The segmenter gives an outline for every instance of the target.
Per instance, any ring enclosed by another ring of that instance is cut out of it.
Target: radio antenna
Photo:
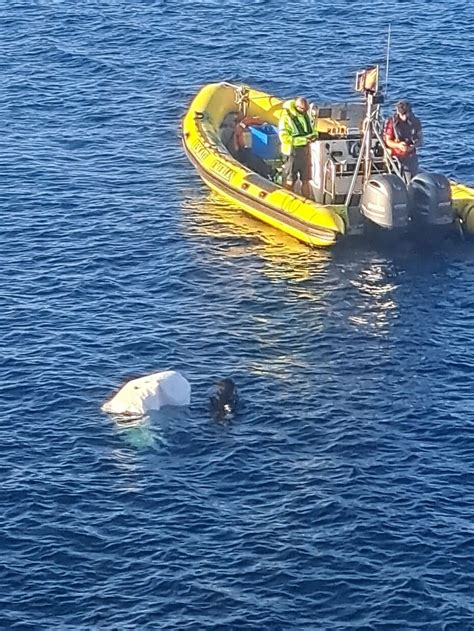
[[[391,35],[391,23],[389,23],[387,40],[386,63],[385,86],[384,94],[386,98],[388,92],[388,83],[389,71],[390,57]]]

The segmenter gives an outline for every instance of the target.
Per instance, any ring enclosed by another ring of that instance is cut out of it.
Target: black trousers
[[[311,169],[309,145],[293,148],[291,155],[287,156],[283,168],[283,178],[286,183],[295,182],[299,177],[301,181],[309,181],[311,178]]]
[[[407,180],[408,181],[417,174],[419,169],[418,164],[418,158],[416,154],[412,154],[405,157],[395,157],[395,160],[399,163],[402,168],[402,172]]]

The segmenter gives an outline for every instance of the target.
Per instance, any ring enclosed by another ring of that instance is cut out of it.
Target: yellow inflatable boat
[[[339,236],[345,233],[345,222],[336,208],[320,205],[311,200],[307,200],[252,171],[237,161],[227,149],[225,135],[228,131],[232,132],[238,107],[236,101],[239,87],[226,83],[205,85],[194,99],[183,121],[183,142],[187,155],[206,184],[221,195],[255,217],[311,245],[326,246],[334,244]],[[257,116],[268,123],[276,125],[282,108],[282,100],[256,90],[249,90],[247,116]]]
[[[403,183],[395,165],[390,166],[379,128],[376,123],[377,101],[372,94],[366,94],[366,102],[336,104],[319,108],[317,119],[318,139],[311,143],[311,198],[307,199],[283,187],[279,178],[282,162],[279,151],[276,147],[278,121],[283,108],[283,100],[255,89],[226,83],[205,85],[194,98],[183,120],[182,129],[183,144],[187,155],[203,180],[210,188],[251,215],[311,246],[332,246],[344,235],[363,234],[368,223],[384,230],[406,231],[415,229],[419,234],[426,235],[429,229],[459,232],[459,226],[469,232],[474,232],[474,189],[448,180],[442,176],[423,174],[416,176],[410,186]],[[266,125],[266,129],[254,127],[253,141],[263,137],[258,160],[268,166],[268,172],[253,170],[237,160],[230,144],[239,116],[259,117]],[[421,208],[416,214],[409,209],[415,204]]]

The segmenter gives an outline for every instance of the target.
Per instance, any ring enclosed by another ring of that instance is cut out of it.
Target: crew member
[[[312,121],[309,114],[309,105],[307,100],[302,96],[284,103],[282,113],[279,120],[279,135],[281,146],[281,152],[284,158],[283,175],[283,181],[286,188],[292,191],[299,176],[301,183],[301,193],[305,198],[310,198],[311,160],[309,143],[317,138],[316,121]]]
[[[252,152],[249,126],[262,125],[265,123],[259,117],[243,116],[239,115],[236,124],[234,133],[231,139],[231,143],[229,149],[232,155],[245,166],[266,178],[270,177],[272,169],[264,160]]]
[[[395,112],[393,116],[387,119],[384,128],[384,142],[390,150],[392,156],[398,161],[402,168],[402,172],[409,181],[418,171],[418,165],[417,148],[421,146],[422,142],[422,127],[419,118],[414,115],[410,103],[406,100],[400,100],[395,107]]]

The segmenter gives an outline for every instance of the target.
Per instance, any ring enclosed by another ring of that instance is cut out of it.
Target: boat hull
[[[235,110],[235,86],[228,84],[211,84],[203,88],[193,100],[183,121],[183,144],[187,155],[202,179],[209,188],[254,217],[312,246],[332,246],[345,231],[344,219],[335,209],[319,205],[283,188],[248,169],[232,157],[220,138],[219,127],[226,115]],[[281,99],[250,89],[250,100],[249,115],[260,116],[265,120],[277,123],[282,106]]]

